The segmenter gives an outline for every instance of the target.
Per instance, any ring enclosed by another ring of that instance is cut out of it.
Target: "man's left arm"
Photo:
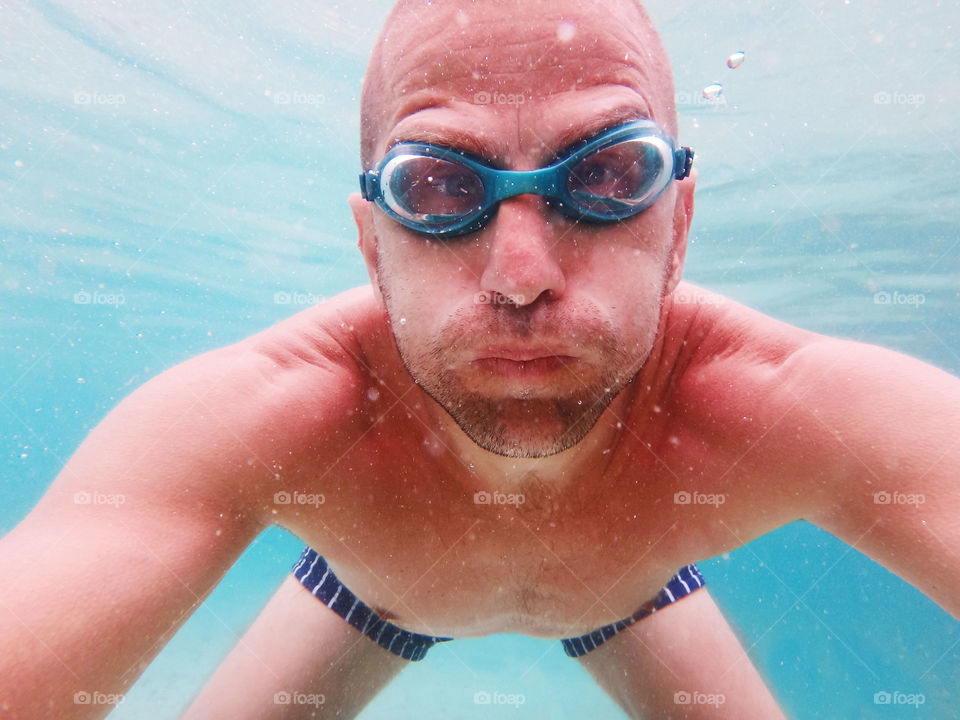
[[[631,719],[718,720],[733,718],[740,720],[782,720],[784,715],[731,628],[704,587],[636,623],[578,659],[601,687],[615,700]]]
[[[826,339],[801,349],[784,365],[784,402],[798,401],[794,410],[785,419],[789,433],[800,426],[810,471],[803,488],[810,500],[803,516],[875,560],[926,594],[954,617],[960,620],[960,379],[899,353],[853,342]]]

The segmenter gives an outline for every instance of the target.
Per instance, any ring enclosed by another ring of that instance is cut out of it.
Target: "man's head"
[[[692,206],[693,180],[673,184],[652,207],[622,222],[601,225],[580,223],[558,212],[543,196],[521,195],[502,202],[494,218],[480,231],[447,240],[432,239],[404,228],[358,196],[351,199],[371,280],[382,295],[404,364],[414,378],[481,447],[499,454],[532,457],[558,453],[579,441],[644,363],[654,345],[663,296],[679,281]],[[545,0],[406,0],[395,6],[370,61],[362,101],[362,155],[365,169],[373,167],[389,147],[399,141],[419,141],[465,150],[502,169],[529,170],[549,164],[558,151],[605,128],[648,117],[676,136],[676,115],[670,70],[662,45],[643,9],[633,1]]]

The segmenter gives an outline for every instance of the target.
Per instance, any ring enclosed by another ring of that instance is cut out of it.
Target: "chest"
[[[321,510],[301,518],[295,531],[327,558],[340,580],[367,604],[405,628],[423,633],[464,637],[514,631],[551,638],[578,635],[627,616],[653,597],[679,567],[733,547],[734,537],[715,533],[726,510],[701,498],[685,503],[677,474],[656,467],[656,463],[636,461],[577,479],[584,485],[574,490],[551,492],[549,488],[473,491],[467,478],[453,476],[428,462],[400,462],[367,455],[344,459],[347,475],[339,475]]]

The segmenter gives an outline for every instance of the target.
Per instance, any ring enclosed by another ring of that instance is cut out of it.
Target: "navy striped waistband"
[[[615,623],[603,626],[582,636],[561,640],[564,650],[569,657],[579,657],[589,652],[638,621],[690,594],[705,585],[705,580],[695,565],[687,565],[682,568],[660,591],[654,599],[645,604],[632,615]]]
[[[308,546],[293,569],[294,576],[317,598],[359,631],[375,641],[383,648],[408,660],[420,661],[432,646],[439,642],[449,641],[454,638],[429,636],[405,630],[390,622],[381,618],[342,584],[330,568],[324,558]]]
[[[439,642],[449,641],[454,638],[424,635],[406,630],[382,618],[341,583],[322,556],[308,546],[293,569],[293,573],[300,583],[322,602],[351,625],[385,649],[411,661],[421,661],[429,649]],[[659,591],[657,596],[640,607],[633,615],[578,637],[563,639],[561,643],[567,656],[576,658],[584,655],[640,620],[690,594],[705,585],[705,580],[695,565],[686,565]]]

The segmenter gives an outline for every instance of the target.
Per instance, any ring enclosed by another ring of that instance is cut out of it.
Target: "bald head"
[[[557,94],[581,91],[604,84],[629,87],[643,97],[644,112],[675,136],[677,123],[671,70],[663,45],[644,8],[635,0],[421,0],[399,0],[388,17],[367,68],[361,102],[361,154],[364,168],[374,167],[397,123],[425,108],[473,106],[461,118],[472,125],[470,113],[479,121],[481,111],[500,112],[523,109],[479,104],[478,99],[513,98],[515,103]]]

